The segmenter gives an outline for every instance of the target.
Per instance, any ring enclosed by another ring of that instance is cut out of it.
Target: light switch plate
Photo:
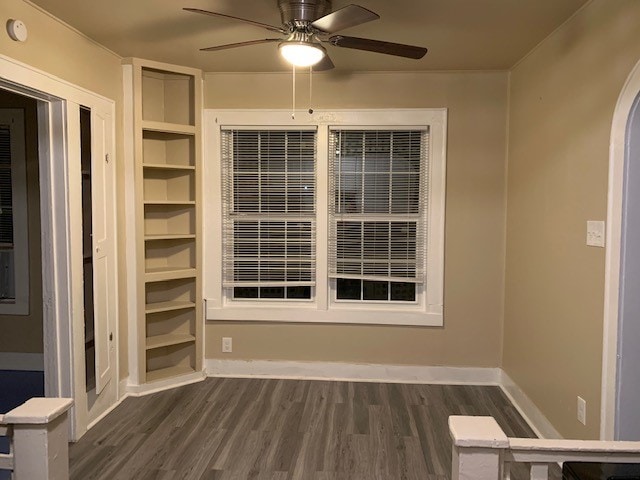
[[[586,402],[582,397],[578,396],[577,399],[577,417],[578,421],[584,425],[586,425]]]
[[[588,246],[599,247],[605,247],[605,221],[587,221],[587,236],[586,243]]]

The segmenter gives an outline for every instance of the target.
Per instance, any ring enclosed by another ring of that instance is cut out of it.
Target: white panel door
[[[113,221],[116,200],[114,194],[115,171],[107,143],[108,136],[106,130],[110,124],[104,116],[91,112],[92,148],[92,226],[94,299],[96,394],[100,393],[112,378],[115,361],[114,335],[117,310],[115,289],[116,285],[116,276],[114,248]]]

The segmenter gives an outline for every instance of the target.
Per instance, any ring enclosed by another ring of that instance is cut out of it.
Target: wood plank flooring
[[[447,423],[449,415],[492,415],[509,436],[532,437],[533,433],[498,387],[477,386],[421,385],[252,379],[209,379],[199,383],[139,398],[128,398],[70,449],[71,480],[180,480],[184,479],[203,480],[375,480],[400,479],[443,480],[451,478],[451,444]],[[519,466],[512,478],[527,478],[524,467]]]

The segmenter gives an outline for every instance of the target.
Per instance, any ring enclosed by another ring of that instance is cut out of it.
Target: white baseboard
[[[121,403],[121,401],[125,399],[128,395],[129,376],[119,380],[118,387],[118,402]]]
[[[326,362],[255,361],[205,359],[205,370],[208,376],[219,377],[257,378],[321,380],[344,381],[421,384],[459,384],[498,385],[500,377],[500,368],[488,368],[429,366],[357,364]]]
[[[129,395],[124,395],[119,398],[116,403],[112,405],[106,410],[93,420],[87,424],[87,431],[92,428],[106,417],[110,413],[120,405]]]
[[[44,371],[44,354],[40,353],[29,353],[7,352],[0,352],[0,370],[36,371]]]
[[[205,372],[200,371],[168,379],[140,385],[126,384],[125,389],[121,391],[127,393],[123,395],[123,399],[129,396],[138,397],[167,390],[202,381],[206,378]]]
[[[563,438],[546,417],[534,403],[516,383],[511,379],[507,373],[501,370],[501,374],[500,385],[505,394],[539,438],[552,439],[559,439]]]

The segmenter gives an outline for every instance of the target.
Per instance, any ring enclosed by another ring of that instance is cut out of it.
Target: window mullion
[[[315,258],[316,262],[315,271],[316,276],[315,299],[318,310],[327,310],[329,303],[328,265],[329,257],[328,252],[329,238],[329,221],[333,222],[334,218],[329,216],[329,202],[336,208],[335,197],[329,200],[328,195],[334,195],[334,192],[329,192],[329,184],[333,184],[335,178],[330,182],[328,176],[330,171],[328,163],[330,154],[335,156],[335,152],[329,152],[329,126],[321,126],[318,130],[318,134],[316,146],[316,160],[314,172],[316,181],[315,200],[315,210],[316,253]]]
[[[287,215],[289,212],[289,178],[288,174],[289,160],[289,134],[285,132],[284,140],[285,144],[284,149],[284,204],[283,209]],[[288,243],[288,223],[286,220],[283,224],[284,232],[283,230],[284,254],[285,263],[283,263],[284,267],[284,272],[283,272],[285,283],[288,279],[289,270],[286,261],[288,257],[289,246]],[[285,286],[284,291],[284,298],[287,299],[287,289]],[[298,215],[302,214],[299,210]],[[298,260],[299,264],[300,260]]]
[[[390,136],[390,144],[389,153],[390,157],[389,166],[389,189],[388,193],[389,203],[388,212],[392,216],[393,208],[393,161],[394,141],[395,137],[393,133]],[[388,260],[388,269],[387,273],[391,278],[392,274],[391,266],[392,262],[391,258],[392,252],[392,222],[390,219],[388,230],[388,252],[387,256]],[[389,281],[387,292],[387,296],[388,302],[391,298],[391,285]]]
[[[362,221],[360,225],[360,275],[364,277],[364,265],[365,261],[364,254],[364,248],[365,234],[364,236],[365,228],[365,221]],[[364,299],[363,298],[363,293],[364,283],[365,282],[361,281],[360,286],[360,300]]]
[[[360,213],[364,214],[366,198],[365,194],[366,176],[365,172],[366,170],[366,135],[363,131],[362,136],[362,155],[361,178],[361,190]],[[360,275],[364,276],[364,255],[365,225],[366,221],[362,220],[360,227]],[[360,301],[364,298],[363,292],[364,286],[364,282],[360,281]]]
[[[258,133],[257,144],[258,142],[257,157],[258,187],[258,211],[261,215],[263,213],[262,202],[263,198],[262,185],[263,174],[262,169],[262,153],[263,135]],[[258,283],[262,283],[262,264],[263,266],[262,257],[262,222],[258,219],[257,226],[257,248],[258,252],[257,271],[257,277]],[[260,290],[258,290],[258,296],[260,296]]]

